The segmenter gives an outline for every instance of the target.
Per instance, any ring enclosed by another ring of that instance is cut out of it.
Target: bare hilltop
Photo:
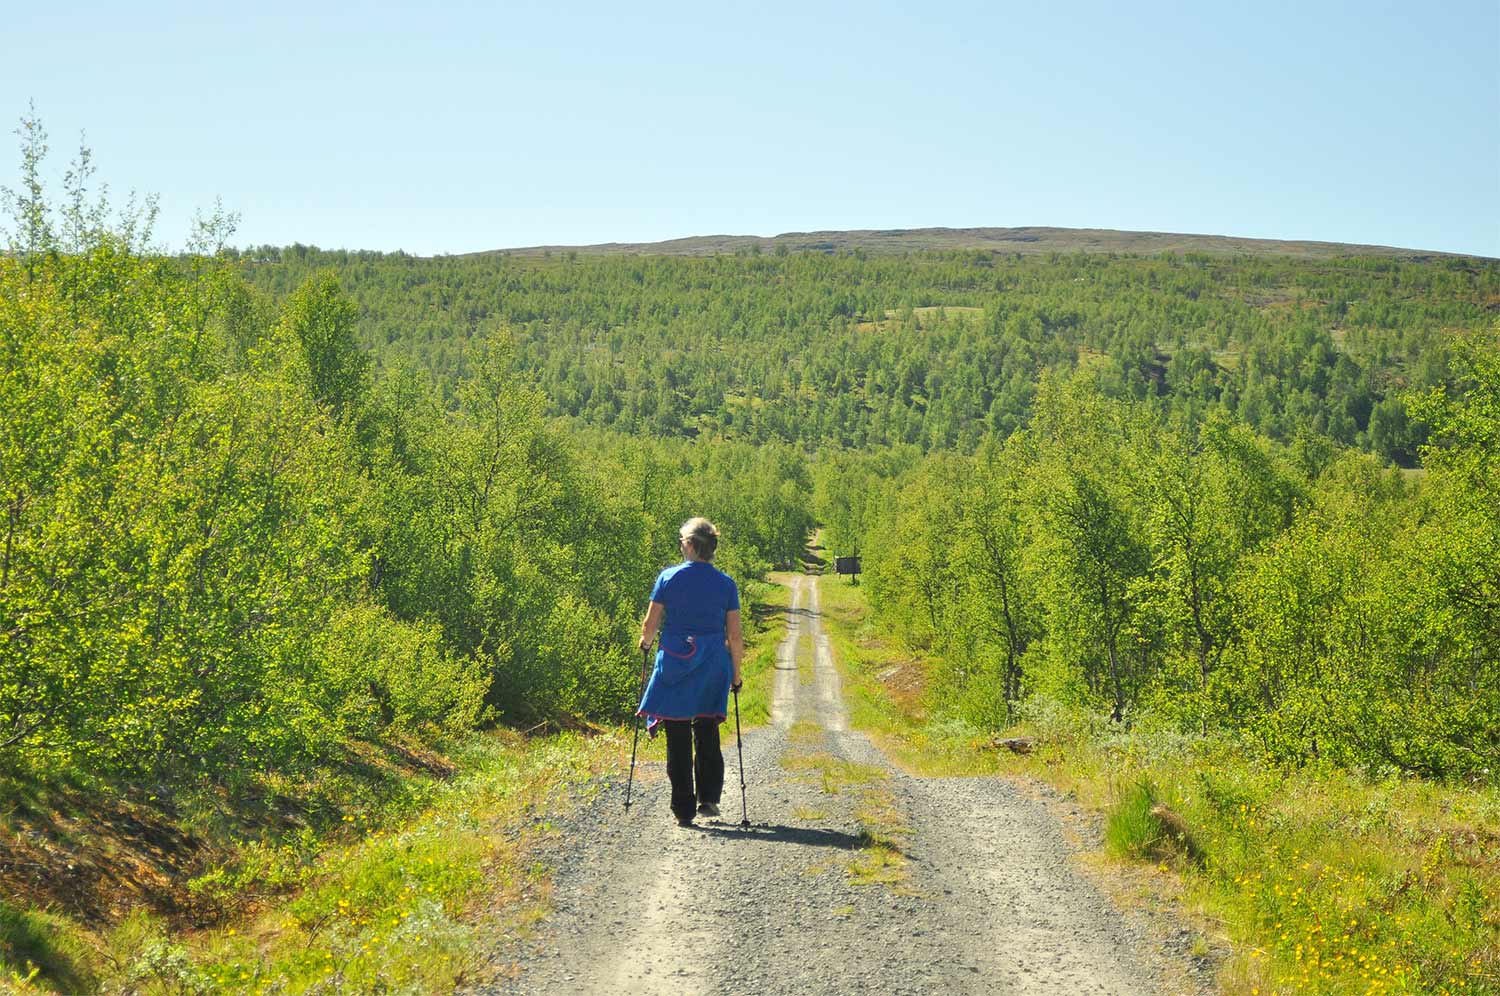
[[[559,245],[520,247],[490,251],[529,256],[568,252],[603,255],[668,255],[701,256],[761,251],[820,252],[858,251],[896,254],[909,252],[971,250],[1028,254],[1088,252],[1152,255],[1163,253],[1207,253],[1225,255],[1283,255],[1310,258],[1377,256],[1414,260],[1459,256],[1463,254],[1384,246],[1314,241],[1279,240],[1212,235],[1045,227],[988,227],[792,232],[768,237],[748,235],[709,235],[646,243],[607,243],[583,246]]]

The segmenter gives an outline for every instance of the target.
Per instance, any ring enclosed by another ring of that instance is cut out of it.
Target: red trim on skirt
[[[727,720],[727,715],[723,713],[713,713],[701,714],[691,717],[669,717],[638,711],[635,716],[647,718],[647,724],[646,728],[649,736],[655,737],[658,725],[665,721],[686,722],[695,721],[699,719],[716,719],[721,723]]]

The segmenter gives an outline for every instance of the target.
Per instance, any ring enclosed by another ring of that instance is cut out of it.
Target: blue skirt
[[[683,636],[663,634],[652,674],[636,714],[647,718],[647,727],[652,733],[662,720],[726,719],[732,678],[732,663],[723,633]]]

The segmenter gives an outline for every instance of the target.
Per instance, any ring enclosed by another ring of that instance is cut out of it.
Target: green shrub
[[[456,656],[443,647],[440,630],[435,624],[401,622],[375,606],[358,604],[337,610],[319,641],[319,662],[325,676],[325,708],[352,734],[371,737],[394,731],[409,733],[453,733],[472,728],[480,717],[489,677],[474,659]]]

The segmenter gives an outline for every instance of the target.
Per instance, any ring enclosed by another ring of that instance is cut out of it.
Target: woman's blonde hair
[[[718,529],[707,519],[702,517],[694,517],[683,523],[679,531],[680,538],[688,540],[692,545],[695,554],[704,561],[712,561],[719,537]]]

